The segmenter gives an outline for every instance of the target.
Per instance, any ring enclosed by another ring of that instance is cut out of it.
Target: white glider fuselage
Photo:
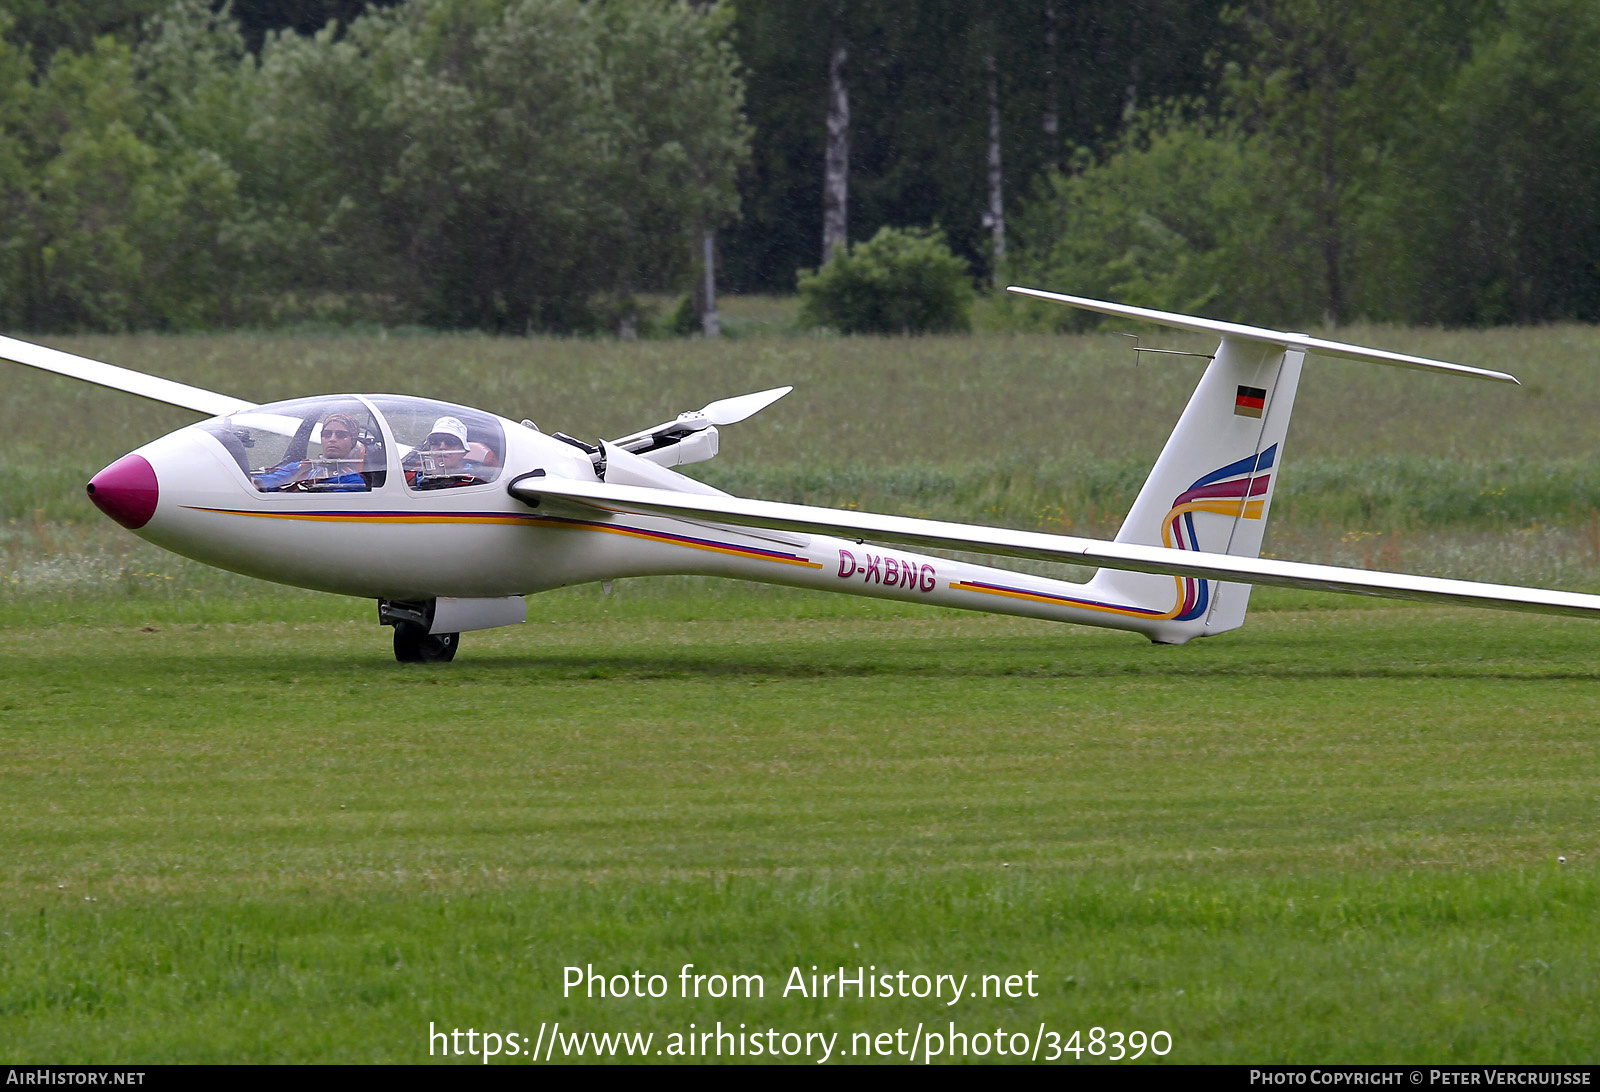
[[[743,527],[545,502],[534,506],[508,492],[507,484],[533,474],[550,483],[599,483],[594,462],[584,450],[506,419],[495,418],[504,435],[499,470],[494,481],[431,489],[418,489],[392,456],[378,485],[354,491],[263,491],[217,438],[217,420],[186,427],[132,452],[152,468],[158,497],[145,523],[130,529],[153,544],[207,564],[284,584],[372,599],[423,600],[439,597],[486,599],[529,594],[564,586],[644,575],[707,575],[1125,629],[1160,638],[1164,620],[1151,612],[1100,600],[1090,586],[828,536]],[[316,402],[381,406],[384,397],[334,396]],[[403,452],[384,414],[377,413],[386,452]],[[432,403],[439,415],[463,411],[446,403]],[[1170,577],[1180,603],[1185,581]]]

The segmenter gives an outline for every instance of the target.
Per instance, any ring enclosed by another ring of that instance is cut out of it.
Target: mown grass
[[[1591,629],[1578,622],[1420,609],[1263,612],[1239,635],[1180,649],[1150,647],[1124,635],[789,592],[710,603],[682,588],[540,600],[528,627],[474,636],[451,668],[402,669],[361,621],[235,623],[9,624],[0,629],[4,857],[0,888],[0,1038],[21,1060],[426,1060],[428,1022],[534,1033],[543,1019],[577,1030],[685,1030],[689,1021],[849,1033],[955,1020],[959,1027],[1167,1029],[1178,1061],[1592,1061],[1600,936],[1593,931],[1596,679]],[[845,964],[939,973],[1038,973],[1039,997],[943,1005],[913,1000],[819,1001],[778,995],[789,968]],[[769,991],[762,1000],[563,998],[562,967],[587,964],[612,971],[762,973]]]

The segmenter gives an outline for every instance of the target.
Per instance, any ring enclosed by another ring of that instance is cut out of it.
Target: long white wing
[[[1600,618],[1600,595],[1596,595],[1179,550],[938,521],[720,496],[676,493],[655,489],[539,477],[522,479],[509,486],[512,494],[532,505],[547,497],[579,502],[610,511],[683,518],[968,551],[1145,572],[1513,610]]]
[[[1016,286],[1008,286],[1008,291],[1113,316],[1128,318],[1174,328],[1298,349],[1312,354],[1517,384],[1518,380],[1510,374],[1316,338],[1302,333],[1292,333],[1073,296]]]
[[[253,408],[255,404],[246,400],[153,376],[68,353],[5,337],[0,337],[0,358],[130,393],[161,402],[193,410],[211,416],[220,416],[242,409]]]

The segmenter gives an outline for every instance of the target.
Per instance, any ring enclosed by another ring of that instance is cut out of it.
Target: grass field
[[[931,1026],[1169,1031],[1175,1061],[1594,1060],[1600,936],[1594,928],[1597,678],[1591,629],[1580,623],[1435,610],[1266,610],[1240,635],[1183,649],[1154,648],[1119,635],[779,592],[699,594],[687,586],[537,599],[537,619],[519,631],[479,634],[453,668],[401,670],[358,617],[209,624],[151,622],[3,627],[6,868],[0,878],[0,1038],[12,1058],[36,1060],[423,1060],[428,1023],[533,1034],[546,1019],[575,1030],[682,1032],[691,1023],[845,1033]],[[818,1001],[777,993],[791,966],[1038,975],[1038,998],[943,1005],[912,1000]],[[566,965],[676,975],[683,962],[711,972],[765,975],[764,1000],[591,1000],[561,996]]]
[[[1581,622],[1262,592],[1245,630],[1178,649],[1063,626],[683,578],[536,596],[528,626],[471,635],[454,666],[396,666],[366,603],[273,588],[161,555],[82,511],[83,476],[186,417],[14,368],[0,371],[0,576],[0,1041],[7,1061],[429,1061],[428,1026],[508,1033],[652,1032],[657,1050],[694,1026],[836,1034],[835,1059],[869,1034],[927,1029],[1018,1033],[1168,1032],[1171,1061],[1595,1061],[1596,1054],[1600,676],[1594,628]],[[66,347],[259,399],[356,386],[442,395],[585,435],[615,434],[729,393],[800,380],[795,396],[724,435],[719,485],[1041,527],[1111,527],[1195,377],[1186,364],[1133,367],[1111,338],[749,339],[720,344],[234,337],[83,339]],[[1319,362],[1309,368],[1269,548],[1284,555],[1589,587],[1600,585],[1593,478],[1596,333],[1575,328],[1483,334],[1370,331],[1340,336],[1518,372],[1544,395]],[[820,999],[780,994],[792,967],[1036,977],[1036,997]],[[671,987],[662,999],[563,997],[563,967],[591,965],[605,973],[658,972]],[[763,998],[678,997],[681,964],[708,973],[763,975]]]

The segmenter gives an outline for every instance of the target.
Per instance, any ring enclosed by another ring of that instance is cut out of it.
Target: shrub
[[[926,333],[970,330],[974,291],[966,262],[951,252],[941,232],[935,229],[899,229],[884,227],[867,242],[843,249],[817,271],[800,271],[801,324],[832,327],[843,333]]]

